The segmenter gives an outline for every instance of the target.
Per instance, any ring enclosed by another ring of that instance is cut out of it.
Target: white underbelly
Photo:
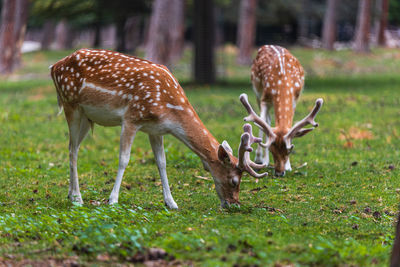
[[[183,132],[183,130],[180,124],[169,120],[162,120],[164,121],[154,122],[150,122],[142,124],[140,130],[146,133],[154,135],[163,135],[168,134],[172,132],[174,133],[178,133]]]
[[[81,107],[88,118],[95,123],[104,126],[116,126],[121,125],[126,111],[127,107],[120,108],[116,109],[112,109],[107,107],[100,107],[85,105],[81,105]]]

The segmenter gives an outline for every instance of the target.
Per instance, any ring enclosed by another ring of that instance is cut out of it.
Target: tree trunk
[[[355,42],[354,51],[359,52],[368,52],[369,50],[369,42],[370,22],[371,0],[359,0],[357,23],[355,37]]]
[[[338,2],[340,0],[328,0],[328,2],[325,14],[324,21],[322,37],[322,47],[325,49],[329,50],[333,50],[334,48],[334,43],[336,39],[336,13]]]
[[[56,48],[59,49],[71,49],[73,46],[74,37],[74,33],[71,28],[67,21],[64,19],[60,21],[56,27]]]
[[[375,25],[376,40],[376,44],[380,46],[386,46],[385,29],[386,31],[388,19],[389,4],[389,0],[377,0],[376,5],[377,3],[378,15]]]
[[[254,47],[255,38],[256,20],[256,12],[257,0],[241,0],[240,7],[239,21],[237,39],[237,43],[239,50],[239,54],[237,59],[237,63],[243,65],[250,65],[252,61],[252,51]]]
[[[215,82],[215,72],[214,49],[214,37],[215,39],[214,30],[214,23],[213,0],[194,0],[194,42],[195,48],[194,77],[196,82],[202,84],[211,84]]]
[[[101,30],[102,28],[100,23],[95,23],[94,28],[94,32],[93,45],[91,46],[96,47],[100,47],[101,45]]]
[[[14,36],[15,18],[16,2],[13,0],[3,0],[0,34],[0,74],[8,74],[12,72],[13,68],[13,54],[14,50],[13,50],[15,43]]]
[[[151,16],[146,49],[146,59],[154,62],[159,64],[168,65],[169,54],[168,52],[170,44],[169,34],[170,26],[170,14],[169,10],[174,1],[170,0],[155,0],[153,3],[152,12]]]
[[[48,20],[44,23],[42,31],[41,48],[42,50],[46,50],[50,49],[51,46],[54,41],[55,38],[56,26],[55,22],[52,20]]]
[[[9,74],[20,65],[21,57],[21,49],[25,34],[29,3],[28,0],[3,0],[0,33],[0,54],[0,74]]]
[[[169,29],[169,33],[170,44],[168,60],[170,64],[176,63],[180,58],[182,54],[184,46],[184,15],[185,5],[184,0],[171,0],[170,10],[171,14],[170,19],[171,20]]]
[[[217,48],[224,45],[224,23],[223,12],[221,8],[217,6],[215,7],[214,8],[214,18],[215,38],[215,47]]]
[[[391,261],[390,267],[399,267],[400,265],[400,213],[398,217],[397,225],[395,233],[395,238],[392,250]]]
[[[125,27],[127,19],[126,17],[120,17],[116,22],[116,50],[120,52],[126,52],[126,45],[125,47],[126,42]]]
[[[301,44],[304,44],[308,37],[308,33],[309,33],[308,29],[309,13],[308,15],[309,0],[301,0],[301,11],[297,16],[297,25],[298,23],[297,30],[297,42]]]
[[[21,50],[24,40],[26,31],[27,19],[28,19],[29,1],[27,0],[17,0],[16,11],[15,15],[16,19],[14,30],[15,45],[14,48],[14,60],[13,58],[14,63],[12,64],[14,64],[13,68],[19,68],[21,64]]]
[[[140,15],[136,15],[128,18],[125,25],[125,42],[126,50],[130,53],[134,53],[137,47],[140,45],[141,41],[141,33],[140,29],[141,21],[141,17]]]

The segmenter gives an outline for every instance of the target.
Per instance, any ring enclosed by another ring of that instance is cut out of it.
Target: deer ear
[[[296,133],[294,137],[295,138],[301,137],[305,135],[315,129],[314,128],[313,126],[312,128],[308,128],[302,129],[297,132]]]
[[[228,149],[224,146],[224,142],[223,144],[219,145],[218,150],[218,159],[226,164],[231,163],[231,161],[229,153],[229,150],[230,146]]]
[[[226,140],[224,140],[221,145],[225,148],[225,150],[231,153],[233,153],[233,150],[232,149]]]

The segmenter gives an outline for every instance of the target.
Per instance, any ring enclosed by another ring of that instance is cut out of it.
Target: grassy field
[[[387,266],[392,243],[400,192],[399,170],[400,166],[400,79],[398,75],[400,50],[376,50],[370,55],[356,55],[348,51],[331,53],[293,48],[293,52],[300,60],[307,71],[306,86],[298,104],[295,120],[301,119],[311,109],[316,98],[323,97],[326,103],[317,117],[320,127],[310,134],[295,141],[295,150],[291,158],[294,171],[281,178],[270,176],[257,181],[248,175],[244,175],[241,187],[241,207],[221,211],[212,181],[199,179],[195,176],[210,177],[195,154],[171,136],[166,137],[167,170],[173,196],[179,207],[178,211],[169,211],[163,206],[162,188],[147,136],[142,133],[138,134],[133,145],[131,161],[125,173],[118,206],[110,206],[105,204],[113,185],[118,163],[119,127],[107,128],[96,126],[93,133],[82,144],[79,155],[78,168],[84,206],[75,206],[67,198],[69,173],[67,125],[63,116],[57,116],[56,94],[48,75],[48,66],[72,51],[24,54],[24,66],[17,74],[0,80],[0,264],[22,262],[29,264],[80,263],[87,265],[105,265],[117,262],[125,263],[140,262],[148,258],[165,258],[157,264],[169,262],[179,265],[212,266],[356,266]],[[234,49],[227,47],[217,55],[219,76],[224,80],[214,86],[199,87],[189,84],[189,51],[173,71],[181,81],[190,101],[207,127],[219,141],[226,139],[234,149],[238,147],[245,111],[237,99],[240,94],[246,92],[255,106],[255,98],[250,89],[249,68],[236,66],[234,62]],[[168,256],[160,257],[151,248],[160,248],[168,252]],[[306,167],[299,168],[304,162]]]

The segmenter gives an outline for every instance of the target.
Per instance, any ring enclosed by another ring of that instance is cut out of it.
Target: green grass
[[[25,65],[17,74],[0,82],[0,258],[16,261],[27,258],[40,261],[51,258],[63,259],[78,256],[78,262],[89,264],[101,261],[98,255],[106,255],[108,261],[132,261],[136,252],[153,247],[163,248],[173,257],[185,264],[191,263],[197,266],[267,265],[292,264],[302,266],[387,266],[393,238],[393,227],[399,203],[400,133],[400,79],[394,71],[400,66],[393,50],[377,50],[371,55],[356,55],[348,51],[333,53],[294,48],[293,53],[300,59],[308,73],[305,90],[298,104],[295,121],[305,116],[317,97],[324,97],[325,103],[316,120],[321,124],[314,132],[295,141],[295,150],[291,158],[295,170],[282,178],[268,177],[257,181],[245,174],[241,187],[241,207],[222,211],[212,182],[198,179],[197,175],[211,177],[202,168],[200,160],[186,147],[170,136],[166,136],[167,169],[173,196],[180,209],[176,211],[168,211],[163,204],[161,184],[146,134],[139,133],[135,139],[130,163],[125,173],[118,206],[111,207],[105,204],[113,185],[118,163],[119,127],[107,128],[96,126],[93,134],[84,141],[80,149],[78,165],[82,196],[85,203],[82,207],[71,204],[67,199],[68,185],[68,130],[63,116],[57,116],[56,94],[49,77],[47,66],[71,52],[40,52],[24,55]],[[214,86],[183,86],[190,101],[207,127],[219,141],[226,139],[234,149],[238,147],[245,112],[237,97],[244,91],[255,104],[248,77],[249,67],[234,66],[234,53],[227,49],[216,57],[224,74],[224,82]],[[189,53],[174,71],[180,80],[188,81],[187,63],[190,58]],[[321,58],[340,63],[323,65]],[[295,169],[305,162],[309,163],[306,167]],[[366,140],[365,133],[373,138]]]

